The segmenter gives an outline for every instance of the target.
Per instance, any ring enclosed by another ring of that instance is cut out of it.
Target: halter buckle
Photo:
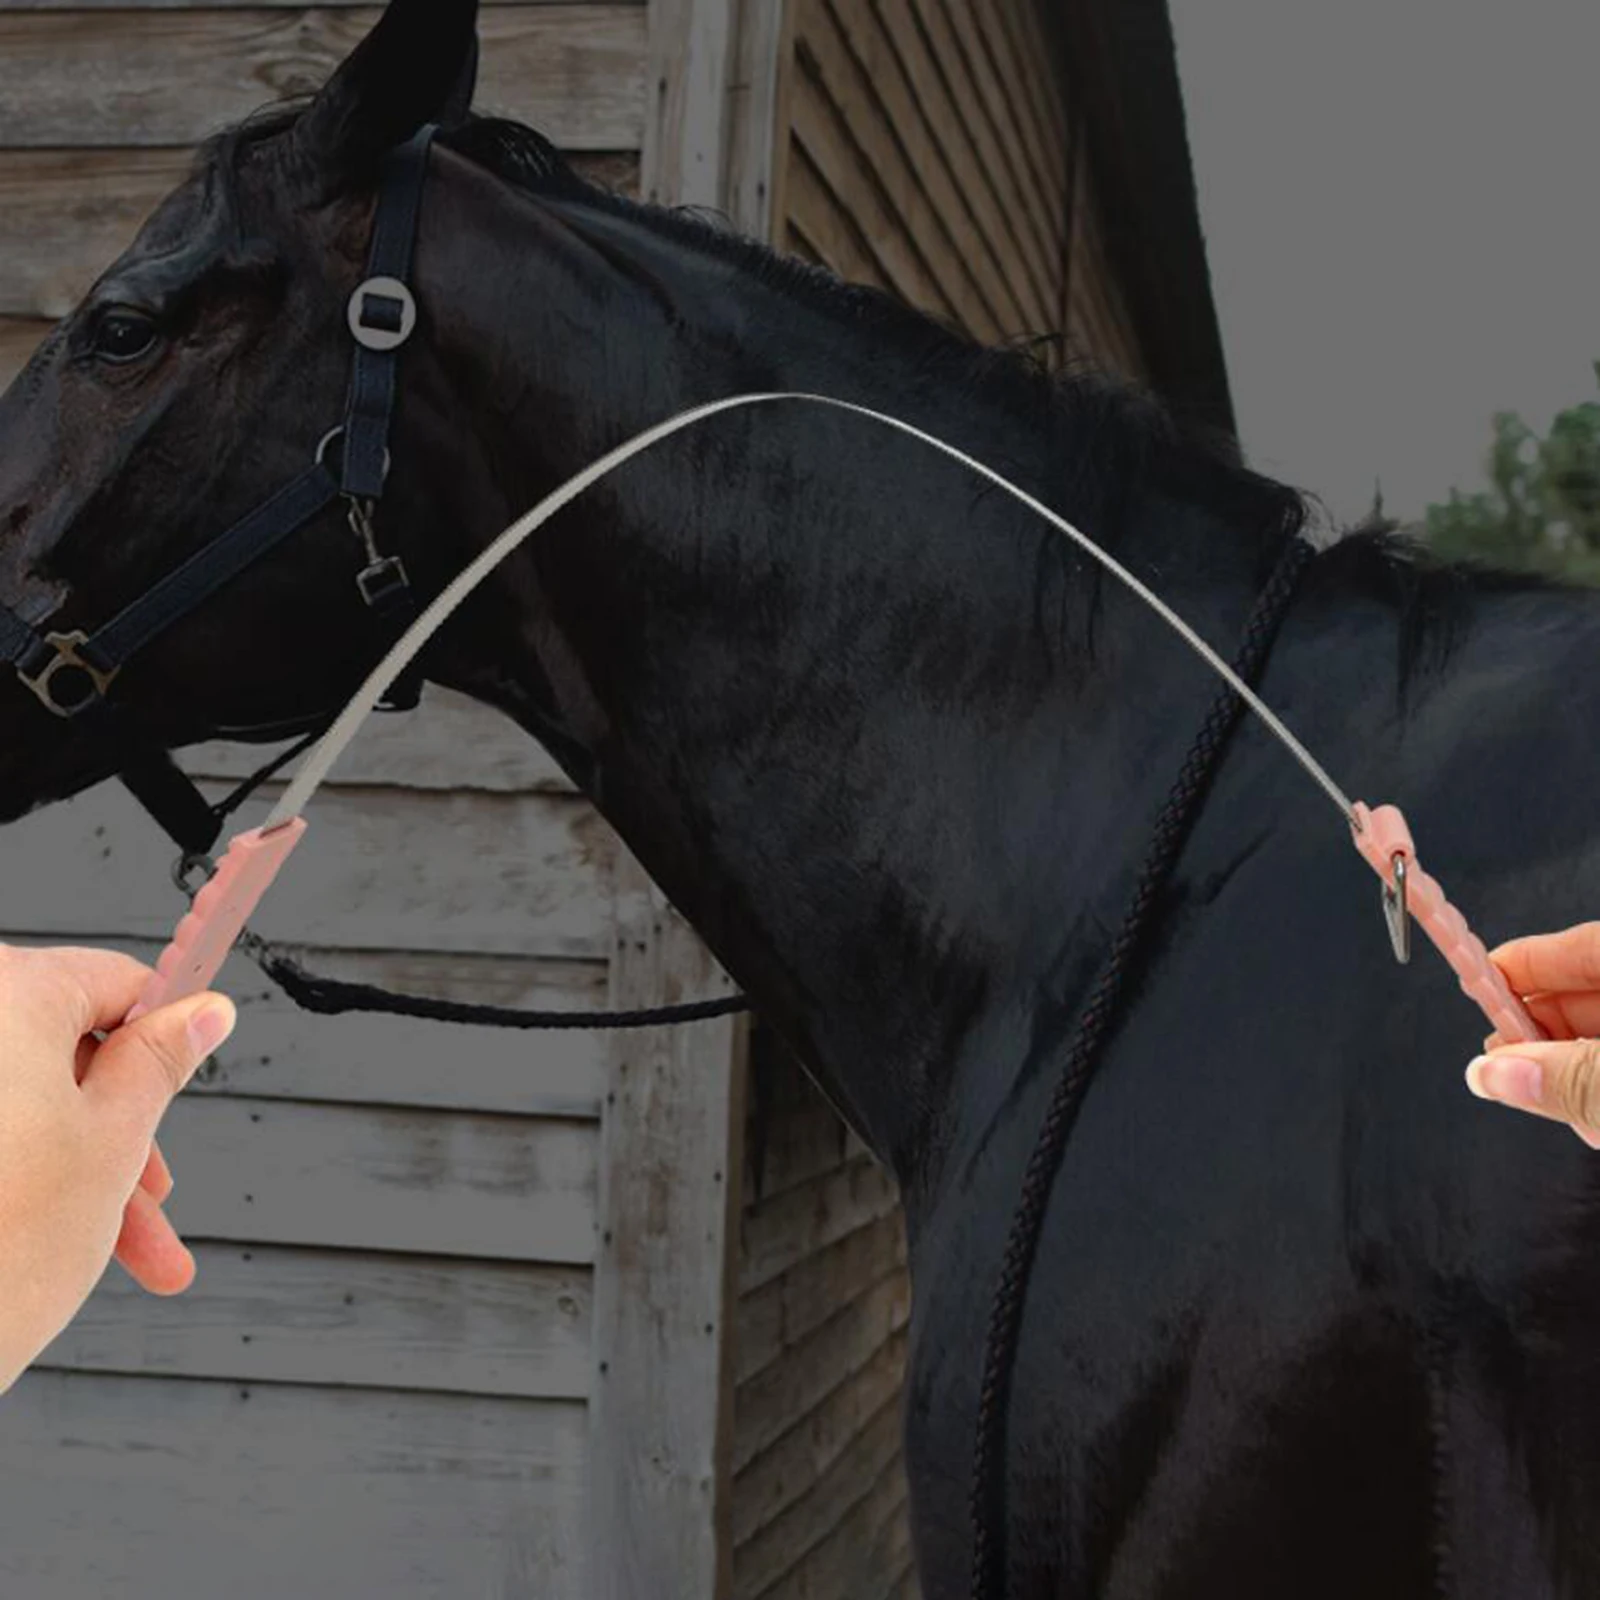
[[[90,637],[82,630],[47,634],[43,642],[53,653],[37,670],[31,671],[25,662],[18,662],[16,669],[18,678],[51,714],[63,719],[73,718],[89,708],[105,695],[121,669],[118,665],[107,670],[97,666],[82,653]]]

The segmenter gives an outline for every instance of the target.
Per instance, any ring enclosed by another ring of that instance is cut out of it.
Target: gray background
[[[1494,410],[1515,409],[1541,429],[1558,408],[1595,396],[1590,363],[1600,352],[1600,7],[1588,0],[1530,0],[1490,6],[1414,0],[1172,0],[1202,207],[1241,433],[1256,466],[1321,495],[1340,518],[1361,516],[1380,477],[1390,512],[1409,519],[1453,485],[1477,485]]]

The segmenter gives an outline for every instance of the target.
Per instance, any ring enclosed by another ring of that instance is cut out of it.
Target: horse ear
[[[298,150],[323,183],[355,181],[369,175],[385,155],[431,121],[446,123],[462,120],[470,106],[477,67],[477,0],[392,0],[374,28],[342,64],[298,121],[295,137]]]

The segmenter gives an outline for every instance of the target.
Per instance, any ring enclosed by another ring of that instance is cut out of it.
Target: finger
[[[158,1204],[165,1204],[175,1186],[171,1171],[158,1145],[152,1140],[147,1161],[138,1183]]]
[[[165,1296],[182,1293],[192,1285],[197,1269],[193,1257],[156,1201],[144,1190],[136,1189],[127,1204],[115,1251],[116,1259],[136,1282],[150,1293]]]
[[[1600,989],[1600,922],[1588,922],[1558,933],[1532,936],[1509,941],[1490,953],[1514,991],[1521,995]]]
[[[1474,1059],[1467,1069],[1467,1084],[1474,1094],[1526,1112],[1568,1124],[1600,1145],[1600,1041],[1584,1038],[1571,1041],[1518,1043]]]
[[[1530,1014],[1550,1038],[1564,1042],[1590,1036],[1600,1036],[1600,993],[1582,992],[1538,994],[1527,997],[1525,1004]]]
[[[46,949],[6,950],[7,961],[16,963],[21,980],[36,991],[48,993],[57,1003],[50,1013],[69,1039],[77,1040],[96,1031],[114,1029],[133,1006],[151,974],[151,969],[119,952],[73,947],[59,947]]]
[[[114,1031],[95,1053],[82,1089],[93,1109],[116,1118],[121,1132],[136,1140],[140,1166],[148,1158],[148,1146],[168,1105],[187,1083],[200,1062],[230,1034],[236,1020],[234,1005],[225,996],[201,994],[162,1008]]]

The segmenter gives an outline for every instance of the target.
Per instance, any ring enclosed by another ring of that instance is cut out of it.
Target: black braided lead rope
[[[973,1542],[971,1600],[1004,1600],[1007,1582],[1007,1444],[1011,1383],[1028,1288],[1051,1192],[1102,1046],[1118,1014],[1119,1004],[1160,894],[1178,858],[1245,704],[1230,686],[1215,699],[1160,814],[1124,919],[1080,1014],[1063,1070],[1042,1123],[1026,1170],[1007,1241],[987,1332],[979,1397],[970,1502]],[[1236,673],[1252,687],[1268,656],[1303,571],[1316,551],[1306,540],[1294,538],[1253,607],[1235,663]]]
[[[743,1013],[752,1008],[746,996],[736,995],[667,1006],[617,1011],[578,1011],[527,1009],[474,1004],[399,993],[376,986],[336,979],[311,972],[279,946],[247,931],[237,945],[302,1010],[327,1017],[354,1013],[395,1015],[450,1024],[536,1031],[640,1029],[659,1025],[678,1025]],[[321,725],[248,776],[211,811],[221,823],[286,766],[324,735],[327,727]],[[187,890],[190,871],[209,863],[209,858],[186,855],[177,863],[176,880]]]
[[[239,948],[302,1009],[318,1015],[339,1015],[353,1012],[395,1015],[453,1024],[540,1031],[630,1029],[688,1023],[737,1014],[751,1009],[749,1000],[738,994],[703,1001],[635,1010],[574,1012],[499,1007],[402,994],[369,985],[328,978],[308,971],[278,947],[248,932],[239,940]]]

